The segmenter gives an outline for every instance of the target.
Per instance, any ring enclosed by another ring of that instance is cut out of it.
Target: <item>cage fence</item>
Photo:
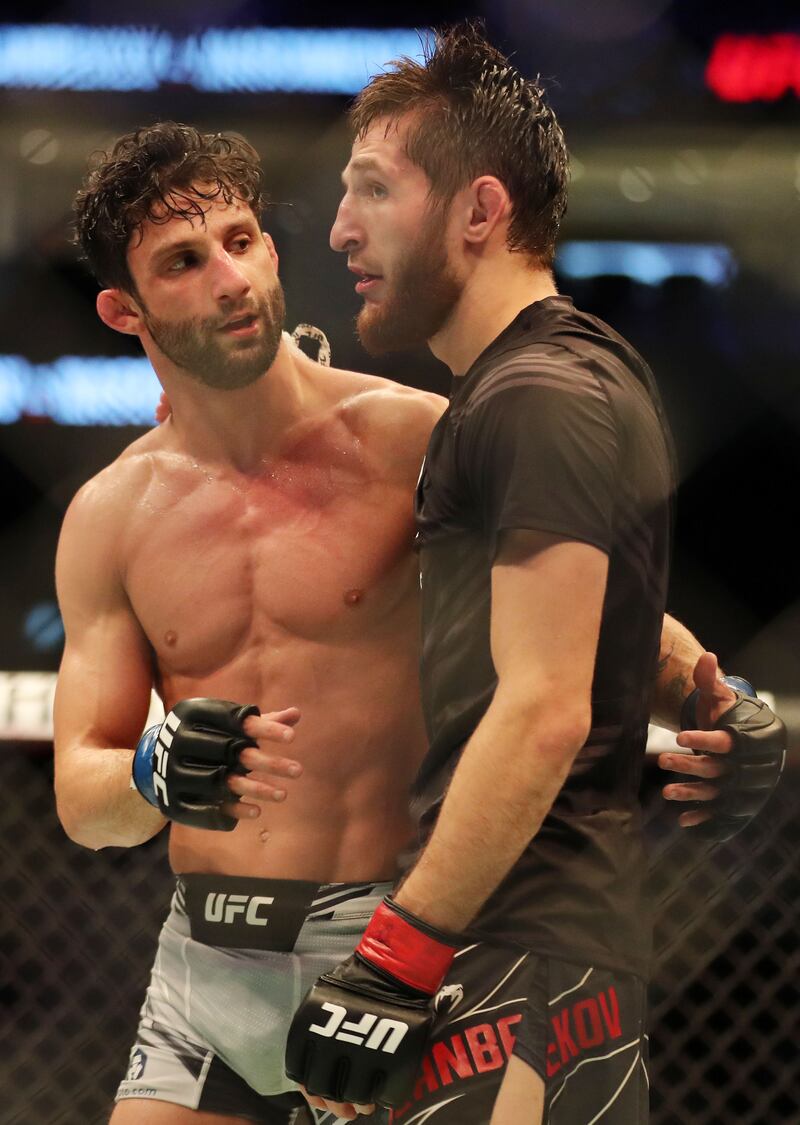
[[[796,1125],[800,1120],[800,1037],[798,1033],[798,989],[800,962],[800,824],[796,813],[800,773],[792,767],[760,818],[731,842],[711,849],[677,831],[675,808],[660,800],[658,771],[649,762],[644,785],[647,830],[651,848],[650,889],[655,911],[656,952],[651,993],[651,1096],[653,1125]],[[68,841],[57,820],[52,793],[52,756],[46,744],[0,743],[0,780],[5,798],[0,807],[0,945],[4,1048],[0,1057],[0,1125],[100,1125],[107,1121],[116,1085],[123,1074],[162,918],[167,911],[171,882],[163,837],[134,849],[85,850]]]

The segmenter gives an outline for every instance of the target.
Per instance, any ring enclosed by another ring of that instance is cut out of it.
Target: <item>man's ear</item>
[[[140,336],[145,328],[140,309],[130,295],[119,289],[104,289],[97,295],[96,306],[99,317],[110,328],[121,333]]]
[[[279,263],[279,257],[272,238],[266,231],[262,231],[262,236],[263,238],[274,267],[277,274]]]
[[[511,216],[511,203],[508,191],[503,183],[494,176],[487,175],[479,177],[473,181],[468,190],[468,213],[463,233],[465,240],[475,245],[486,243],[498,226],[507,224]]]

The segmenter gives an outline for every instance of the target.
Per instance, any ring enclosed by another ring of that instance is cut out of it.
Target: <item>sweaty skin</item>
[[[232,832],[209,832],[172,824],[169,857],[176,872],[205,872],[325,881],[390,879],[411,836],[406,793],[425,747],[418,686],[418,576],[413,547],[412,494],[430,431],[443,406],[442,399],[374,377],[320,367],[283,338],[270,368],[254,381],[227,391],[203,383],[163,353],[140,306],[161,327],[194,317],[232,371],[263,336],[265,313],[239,331],[237,316],[277,283],[277,256],[247,207],[219,202],[210,207],[203,223],[180,218],[145,226],[144,238],[128,252],[141,300],[114,289],[97,298],[101,317],[113,328],[139,336],[171,400],[172,418],[137,441],[79,492],[65,518],[58,554],[57,583],[67,638],[56,700],[56,791],[60,817],[70,837],[90,847],[131,846],[156,834],[167,822],[129,786],[132,753],[145,722],[153,684],[167,709],[184,697],[209,696],[259,705],[263,717],[247,719],[245,730],[260,742],[240,755],[252,774],[229,780],[242,802],[226,806],[240,821]]]
[[[142,437],[85,488],[73,504],[65,524],[59,562],[59,585],[68,622],[78,568],[90,564],[102,586],[115,582],[133,647],[151,664],[166,708],[187,697],[208,696],[257,703],[265,713],[291,704],[302,715],[290,752],[303,766],[302,779],[288,782],[286,802],[265,804],[260,818],[242,821],[232,833],[212,833],[173,824],[170,849],[174,869],[328,881],[391,878],[396,855],[409,841],[410,828],[404,796],[425,745],[417,686],[417,578],[410,497],[434,409],[426,398],[370,378],[321,368],[291,349],[313,402],[304,421],[286,434],[281,453],[253,473],[191,455],[181,448],[171,421]],[[73,669],[69,651],[59,685],[59,726],[70,730],[86,707],[87,677],[106,675],[102,667]]]

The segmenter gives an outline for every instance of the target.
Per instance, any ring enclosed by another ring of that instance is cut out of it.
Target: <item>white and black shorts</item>
[[[285,1043],[291,1018],[314,980],[352,954],[372,914],[392,885],[388,883],[331,884],[202,875],[179,876],[170,912],[163,927],[127,1073],[116,1094],[117,1100],[133,1098],[166,1101],[193,1109],[237,1116],[266,1125],[334,1125],[335,1115],[311,1111],[284,1072]],[[375,1124],[386,1118],[376,1114]]]
[[[510,1058],[517,1055],[538,1073],[545,1083],[544,1123],[553,1125],[645,1125],[648,1119],[646,984],[637,976],[608,969],[566,962],[514,947],[482,943],[460,950],[436,999],[437,1017],[415,1086],[407,1102],[390,1113],[391,1125],[487,1125]],[[532,1110],[530,1121],[521,1118],[515,1125],[539,1125]]]

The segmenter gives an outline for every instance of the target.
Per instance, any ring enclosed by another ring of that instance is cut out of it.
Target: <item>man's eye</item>
[[[168,272],[175,273],[183,272],[188,268],[194,264],[196,260],[194,255],[190,254],[185,254],[171,261],[167,268]]]
[[[232,244],[234,251],[243,252],[248,249],[252,242],[251,237],[244,235],[235,239]]]
[[[387,190],[382,184],[373,183],[369,185],[369,193],[374,198],[384,198],[388,195]]]

